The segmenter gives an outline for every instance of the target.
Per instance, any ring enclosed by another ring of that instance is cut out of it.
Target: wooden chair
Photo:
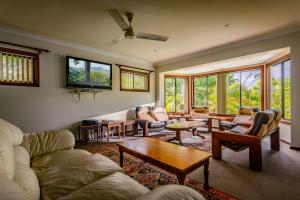
[[[252,123],[253,119],[255,115],[259,110],[259,108],[257,107],[241,107],[238,112],[234,119],[231,121],[221,121],[219,124],[220,130],[229,129],[231,129],[239,125],[244,126],[250,127]]]
[[[221,145],[225,146],[232,150],[239,152],[249,147],[249,165],[250,169],[257,171],[261,171],[262,167],[262,151],[261,142],[265,137],[270,136],[271,138],[271,149],[278,151],[280,150],[280,141],[279,128],[278,126],[282,116],[282,111],[265,111],[263,112],[259,112],[255,115],[252,126],[249,128],[244,128],[245,131],[242,133],[233,132],[234,130],[220,131],[212,131],[212,148],[213,158],[220,160],[222,159],[222,150]],[[235,128],[235,132],[239,128]]]

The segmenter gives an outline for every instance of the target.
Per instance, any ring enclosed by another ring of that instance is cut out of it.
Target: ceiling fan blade
[[[145,39],[159,41],[167,41],[169,37],[167,36],[153,34],[145,33],[137,33],[136,36],[136,38]]]
[[[129,29],[130,27],[124,19],[116,9],[108,9],[107,11],[118,25],[119,25],[122,30],[125,31]]]

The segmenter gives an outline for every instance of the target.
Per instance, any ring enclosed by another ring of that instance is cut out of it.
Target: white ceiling
[[[216,71],[229,69],[255,65],[260,64],[265,64],[265,63],[280,57],[289,53],[290,53],[290,48],[289,47],[265,52],[258,53],[240,57],[209,63],[181,69],[177,70],[171,71],[166,72],[166,74],[178,74],[183,75],[198,74],[211,72]]]
[[[137,57],[152,63],[157,63],[180,56],[204,50],[267,33],[296,27],[300,25],[300,5],[299,0],[239,0],[225,0],[219,1],[191,0],[120,0],[27,0],[1,0],[0,13],[0,25],[6,26],[65,41],[75,43],[121,55]],[[170,37],[167,42],[150,41],[137,39],[131,40],[125,40],[113,46],[109,45],[113,39],[118,39],[123,32],[106,12],[107,8],[115,8],[124,12],[129,11],[134,13],[133,27],[135,31],[166,35]]]

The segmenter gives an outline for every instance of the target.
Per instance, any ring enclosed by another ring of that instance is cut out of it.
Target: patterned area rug
[[[148,163],[142,161],[132,156],[125,153],[124,156],[124,169],[126,174],[134,179],[138,182],[150,189],[156,188],[161,185],[172,184],[178,184],[176,176]],[[186,178],[185,185],[190,187],[196,190],[203,195],[206,199],[211,200],[234,200],[239,199],[216,189],[211,186],[208,192],[203,189],[203,184],[190,178]],[[98,153],[106,156],[112,160],[119,164],[119,153],[116,144],[110,143],[104,143],[100,144],[92,144],[79,147],[87,150],[92,153]],[[202,145],[206,143],[210,143],[210,138],[208,137],[203,142],[189,144],[195,148],[203,150],[210,150],[210,144]],[[166,137],[160,137],[163,141]]]

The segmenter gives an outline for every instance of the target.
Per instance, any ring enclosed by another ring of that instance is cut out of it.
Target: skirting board
[[[300,147],[294,147],[290,146],[290,149],[300,151]]]

